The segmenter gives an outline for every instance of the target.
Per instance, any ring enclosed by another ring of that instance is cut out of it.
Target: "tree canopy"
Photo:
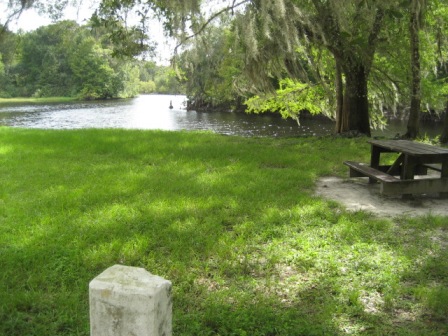
[[[424,15],[435,15],[434,11],[423,12],[427,5],[425,1],[380,0],[323,1],[319,0],[248,0],[219,2],[191,0],[181,2],[166,0],[158,1],[138,2],[139,6],[152,11],[162,19],[167,32],[186,45],[195,36],[211,34],[204,31],[220,26],[219,18],[225,15],[231,15],[230,31],[239,47],[227,48],[228,56],[239,50],[242,63],[240,70],[246,80],[241,81],[241,76],[234,76],[234,84],[246,83],[246,86],[238,86],[236,92],[266,95],[277,89],[285,90],[285,79],[290,79],[306,85],[307,90],[319,88],[319,92],[325,93],[331,113],[336,119],[336,132],[343,132],[353,130],[369,135],[371,126],[381,123],[381,113],[388,109],[395,109],[399,105],[411,105],[411,87],[410,76],[415,69],[415,62],[411,65],[411,48],[406,42],[415,44],[417,33],[410,37],[411,31],[409,27],[412,17],[417,15],[421,23]],[[106,21],[117,17],[114,13],[124,5],[128,8],[137,3],[132,1],[103,1],[99,15]],[[407,48],[399,60],[391,59],[388,54],[397,52],[393,50],[398,40],[395,32],[403,33],[399,37],[405,41],[398,43]],[[204,52],[204,47],[198,42],[192,42],[185,53],[192,54],[191,48]],[[402,94],[401,98],[391,104],[389,91]],[[196,91],[202,95],[205,90],[198,89],[205,83],[213,86],[211,82],[197,81]],[[426,1],[433,8],[444,7],[440,1]],[[204,59],[196,58],[197,69],[203,69]],[[303,95],[304,87],[300,86],[298,99],[310,99]],[[386,73],[380,64],[384,63],[394,73]],[[413,109],[419,110],[420,105],[414,101]],[[403,63],[408,64],[408,69],[403,69]],[[414,90],[419,79],[414,79]],[[192,69],[190,56],[188,69]],[[288,116],[298,115],[296,110]],[[307,106],[298,103],[296,107]]]
[[[409,112],[408,136],[417,137],[419,117],[422,111],[442,111],[446,105],[446,45],[445,41],[447,16],[445,0],[347,0],[239,0],[217,1],[211,0],[159,1],[102,0],[92,20],[94,27],[101,27],[108,36],[112,56],[130,56],[153,51],[152,34],[148,23],[151,18],[158,18],[163,24],[166,34],[178,40],[177,55],[174,60],[177,67],[176,74],[187,84],[187,92],[194,106],[218,106],[224,104],[236,106],[245,101],[252,112],[276,111],[287,117],[297,118],[302,110],[325,114],[336,119],[335,132],[354,131],[369,135],[371,127],[384,124],[385,115],[402,111]],[[40,2],[28,0],[15,4],[36,5]],[[57,9],[62,6],[45,7]]]
[[[98,30],[89,25],[81,26],[73,21],[61,21],[57,23],[41,27],[34,31],[14,33],[8,31],[4,32],[0,41],[1,58],[0,67],[0,97],[39,97],[60,96],[77,97],[81,99],[100,99],[133,97],[140,93],[150,93],[154,92],[169,93],[179,93],[183,90],[175,75],[162,66],[157,66],[154,62],[127,58],[119,58],[113,57],[114,50],[104,31]]]

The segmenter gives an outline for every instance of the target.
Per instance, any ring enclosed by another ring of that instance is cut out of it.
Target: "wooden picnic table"
[[[448,196],[448,149],[431,145],[405,140],[369,140],[371,147],[371,156],[370,165],[366,164],[349,161],[344,162],[350,169],[350,177],[362,176],[369,177],[369,183],[381,182],[380,191],[383,194],[401,194],[405,196],[416,194],[439,193],[444,197]],[[391,165],[381,165],[381,153],[397,153],[398,155],[395,160]],[[427,175],[428,170],[437,171],[440,175],[421,178],[420,175]],[[416,175],[420,177],[415,179]]]

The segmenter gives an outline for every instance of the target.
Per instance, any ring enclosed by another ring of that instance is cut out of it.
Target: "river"
[[[181,130],[208,130],[221,134],[247,136],[280,137],[297,136],[318,136],[332,134],[334,127],[334,122],[327,120],[302,118],[299,126],[295,120],[285,120],[274,114],[263,114],[259,115],[228,112],[206,112],[186,111],[185,107],[186,99],[183,95],[142,95],[134,99],[44,104],[9,104],[0,106],[0,125],[15,127],[47,129],[111,128],[140,129]],[[373,135],[390,137],[398,133],[404,133],[406,128],[403,122],[395,121],[384,131],[373,131]],[[423,132],[432,137],[441,133],[441,124],[430,123],[423,125]]]

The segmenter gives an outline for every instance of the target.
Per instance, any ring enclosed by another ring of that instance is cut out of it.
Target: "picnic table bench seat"
[[[388,174],[384,172],[371,167],[366,163],[362,163],[351,161],[346,161],[343,163],[350,168],[350,177],[363,177],[367,176],[371,179],[386,183],[389,182],[394,182],[400,180],[394,176]]]
[[[419,180],[404,180],[388,174],[380,170],[371,167],[366,163],[362,163],[351,161],[346,161],[343,163],[350,168],[350,177],[369,177],[369,181],[373,182],[377,181],[380,182],[380,194],[388,195],[412,193],[425,193],[426,191],[437,192],[448,192],[448,178],[431,178]],[[427,167],[429,168],[437,170],[438,166]]]

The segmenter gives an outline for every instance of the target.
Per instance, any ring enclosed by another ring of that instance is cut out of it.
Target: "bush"
[[[155,93],[156,85],[152,80],[144,82],[142,80],[139,85],[139,92],[143,94]]]

